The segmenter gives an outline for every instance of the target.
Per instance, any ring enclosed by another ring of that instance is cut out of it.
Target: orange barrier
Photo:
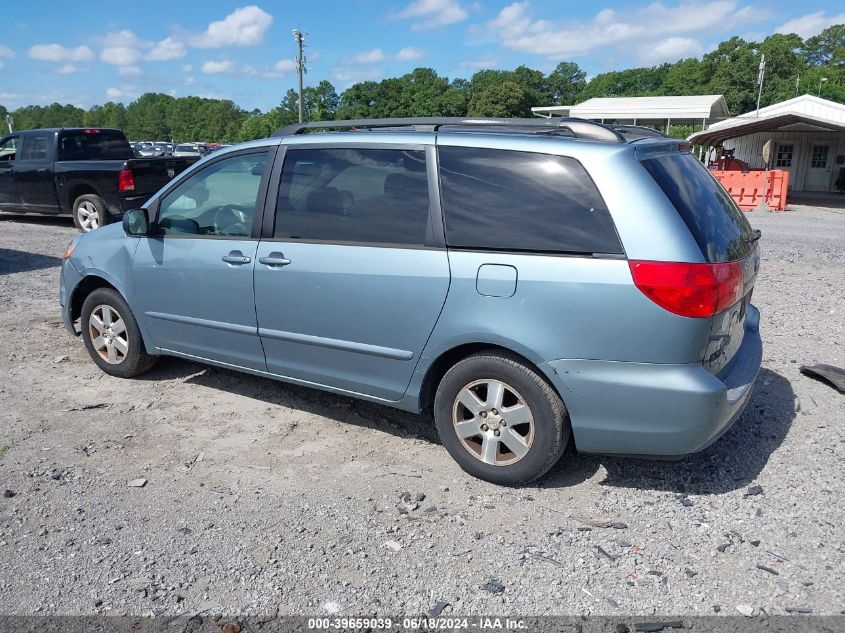
[[[744,211],[752,211],[765,202],[772,211],[783,211],[786,206],[789,172],[781,170],[754,170],[746,172],[715,170],[710,172],[719,181],[739,207]]]

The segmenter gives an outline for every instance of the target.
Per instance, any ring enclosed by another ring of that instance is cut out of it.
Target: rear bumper
[[[136,195],[119,198],[116,209],[109,209],[116,216],[121,216],[126,212],[130,210],[142,207],[146,201],[151,197],[147,194],[142,195]]]
[[[762,359],[762,344],[759,332],[759,310],[750,305],[746,316],[744,341],[727,368],[717,376],[710,373],[700,364],[673,365],[567,359],[547,362],[544,368],[557,387],[569,411],[575,444],[579,451],[591,453],[637,455],[653,457],[678,458],[704,449],[725,433],[741,414],[750,399]]]

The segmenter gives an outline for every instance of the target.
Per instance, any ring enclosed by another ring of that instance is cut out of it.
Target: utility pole
[[[758,78],[758,82],[759,88],[758,92],[757,107],[756,116],[759,116],[760,103],[763,85],[765,74],[765,55],[761,53],[761,60],[759,65]]]
[[[824,77],[822,77],[819,82],[819,87],[817,97],[821,98],[820,97],[823,83],[828,81],[828,78]]]
[[[796,78],[796,95],[794,96],[798,97],[800,95],[799,94],[800,74],[798,74]]]
[[[306,61],[303,55],[304,41],[305,35],[299,30],[295,28],[292,32],[298,48],[296,64],[298,77],[298,114],[299,122],[302,123],[304,119],[303,116],[303,74],[307,72],[305,67]]]
[[[9,131],[10,134],[13,133],[13,118],[11,114],[7,114],[6,117],[6,121]]]

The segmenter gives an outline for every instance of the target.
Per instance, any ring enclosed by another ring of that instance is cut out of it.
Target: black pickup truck
[[[64,128],[60,129],[38,129],[12,133],[0,139],[0,211],[48,214],[71,214],[77,227],[82,231],[90,231],[119,217],[127,210],[140,206],[172,178],[199,159],[191,157],[177,158],[134,158],[130,145],[121,130],[92,128]]]

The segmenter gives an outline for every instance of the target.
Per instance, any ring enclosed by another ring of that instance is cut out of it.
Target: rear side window
[[[23,144],[19,160],[44,161],[47,159],[47,153],[48,135],[26,135],[23,140]]]
[[[420,150],[338,148],[334,149],[290,149],[286,152],[277,206],[274,234],[276,238],[344,242],[408,245],[426,245],[429,223],[429,199],[425,152]]]
[[[619,254],[623,251],[607,208],[593,182],[581,164],[572,158],[535,153],[475,148],[440,147],[439,159],[447,245],[460,248],[568,253],[582,254],[603,253]]]
[[[131,147],[122,133],[115,131],[89,130],[91,131],[68,132],[62,133],[60,139],[60,160],[67,161],[74,160],[109,160],[128,159],[133,157]]]
[[[746,218],[725,190],[696,158],[688,152],[643,160],[642,164],[667,196],[685,223],[708,263],[717,263],[740,260],[753,251],[752,230]]]

